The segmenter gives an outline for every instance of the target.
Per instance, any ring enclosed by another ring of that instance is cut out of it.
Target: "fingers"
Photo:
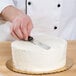
[[[33,27],[33,26],[32,22],[29,22],[28,27],[27,26],[29,37],[31,32],[31,31]]]
[[[16,27],[14,31],[15,31],[15,33],[19,39],[23,39],[23,34],[19,27]]]
[[[28,32],[28,34],[30,34],[33,27],[32,21],[28,15],[29,20],[28,27],[27,26]]]
[[[11,32],[11,34],[14,38],[19,40],[19,39],[13,30],[12,26],[11,28],[10,26]]]
[[[23,34],[23,38],[24,40],[28,40],[28,32],[27,25],[23,23],[22,23],[20,27],[21,27],[21,30]]]
[[[17,23],[13,23],[13,25],[11,27],[11,35],[17,39],[23,39],[23,35],[21,31],[19,22],[17,20]]]
[[[32,29],[33,28],[31,19],[27,16],[28,17],[24,16],[26,17],[21,18],[23,17],[17,18],[15,18],[17,19],[13,21],[11,28],[11,35],[17,39],[24,40],[28,40],[28,36],[29,36]]]
[[[28,40],[28,36],[30,36],[30,33],[33,27],[32,21],[29,19],[28,23],[24,23],[25,21],[25,19],[21,25],[21,29],[23,33],[24,39],[27,40]]]

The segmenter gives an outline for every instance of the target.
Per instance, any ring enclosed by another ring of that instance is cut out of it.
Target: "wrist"
[[[2,12],[3,13],[1,13],[5,20],[7,20],[11,22],[16,18],[19,16],[23,15],[24,13],[20,10],[12,6],[9,6],[5,8]]]

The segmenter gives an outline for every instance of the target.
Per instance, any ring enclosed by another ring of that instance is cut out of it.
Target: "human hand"
[[[16,17],[12,22],[11,29],[10,27],[11,33],[11,34],[14,38],[22,40],[27,40],[28,38],[28,36],[30,36],[31,31],[33,27],[32,22],[29,16],[28,16],[24,14],[21,15]]]
[[[10,31],[11,29],[11,35],[17,39],[27,40],[28,39],[28,35],[29,36],[33,26],[32,23],[31,19],[30,18],[30,17],[25,14],[20,10],[17,8],[13,6],[10,5],[8,6],[2,10],[1,14],[5,20],[7,20],[11,22],[12,23],[11,27]]]

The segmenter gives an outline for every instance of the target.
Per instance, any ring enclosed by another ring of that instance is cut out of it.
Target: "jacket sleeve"
[[[0,14],[3,10],[3,9],[10,5],[11,5],[15,6],[13,0],[0,0]]]

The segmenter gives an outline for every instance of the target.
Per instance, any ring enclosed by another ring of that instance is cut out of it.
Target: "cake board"
[[[72,60],[68,58],[66,62],[66,65],[63,67],[59,69],[51,71],[45,72],[35,73],[37,72],[24,71],[16,69],[13,65],[12,60],[13,59],[8,60],[6,63],[7,68],[12,71],[18,73],[25,74],[36,75],[40,75],[49,74],[53,74],[65,71],[71,68],[73,64]]]

